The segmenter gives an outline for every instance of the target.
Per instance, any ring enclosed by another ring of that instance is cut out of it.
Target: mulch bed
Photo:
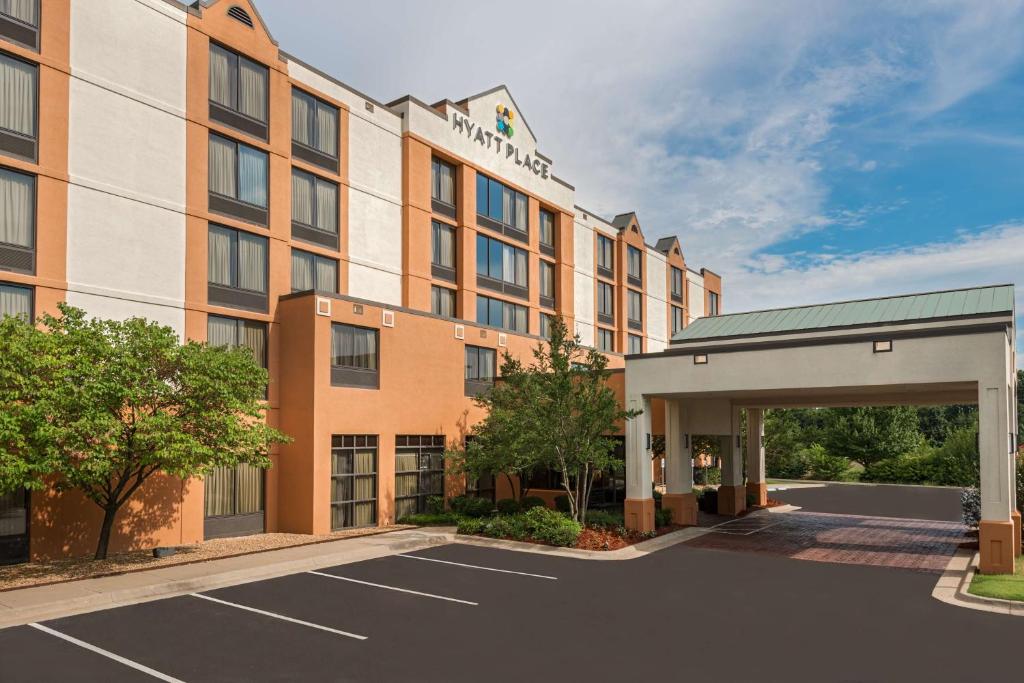
[[[602,528],[585,527],[578,538],[574,548],[586,550],[605,551],[616,550],[653,538],[649,535],[636,532],[628,532],[624,535],[620,535],[616,531]],[[686,527],[682,525],[670,525],[656,529],[655,537],[663,535]]]

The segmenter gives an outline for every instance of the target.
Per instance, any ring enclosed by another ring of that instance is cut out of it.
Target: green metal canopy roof
[[[780,334],[878,324],[904,323],[1001,313],[1014,314],[1014,289],[1012,285],[996,285],[982,287],[850,301],[730,314],[699,318],[672,337],[672,343],[720,338],[772,334]]]

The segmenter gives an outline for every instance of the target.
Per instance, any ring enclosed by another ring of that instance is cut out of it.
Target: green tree
[[[942,446],[953,432],[966,428],[976,428],[978,423],[977,407],[973,405],[948,405],[946,406],[922,406],[917,408],[919,430],[930,445],[937,447]]]
[[[457,467],[470,473],[511,472],[520,476],[544,468],[559,470],[573,519],[584,523],[593,482],[599,473],[619,469],[624,465],[614,454],[615,441],[608,436],[616,431],[618,422],[637,416],[637,412],[623,410],[608,382],[607,358],[596,350],[583,347],[578,336],[570,336],[564,322],[559,318],[551,321],[549,340],[538,343],[533,352],[533,363],[528,366],[508,353],[504,354],[499,378],[492,389],[476,400],[488,415],[471,430],[473,436]]]
[[[893,407],[834,408],[830,410],[823,436],[823,441],[827,451],[833,455],[847,458],[866,466],[879,460],[895,457],[903,453],[913,451],[920,446],[923,439],[918,429],[918,418],[914,408],[907,406]]]
[[[10,316],[0,322],[0,493],[22,487],[39,490],[51,484],[62,490],[77,489],[104,511],[95,556],[98,560],[107,556],[111,531],[119,510],[151,476],[159,472],[182,478],[202,476],[214,468],[244,463],[268,468],[270,445],[287,441],[288,437],[263,423],[267,374],[246,349],[230,350],[193,342],[181,345],[172,329],[136,317],[127,321],[87,320],[83,311],[61,303],[59,317],[44,315],[37,327]]]

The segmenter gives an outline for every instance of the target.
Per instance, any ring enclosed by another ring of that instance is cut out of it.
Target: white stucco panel
[[[594,272],[595,246],[595,238],[593,230],[589,227],[579,222],[574,222],[574,238],[573,242],[574,262],[574,268],[578,271],[592,276]]]
[[[577,319],[575,325],[576,333],[580,336],[581,344],[590,347],[595,347],[596,343],[595,336],[595,329],[593,325],[586,322],[582,322]]]
[[[402,161],[401,138],[397,135],[361,118],[349,117],[349,180],[352,187],[378,196],[397,204],[401,204],[402,180]]]
[[[687,308],[688,322],[704,316],[704,307],[705,293],[703,277],[688,270],[686,271],[687,287]]]
[[[349,194],[349,257],[353,260],[369,266],[378,266],[384,270],[400,273],[402,265],[402,240],[401,207],[391,202],[366,193],[353,190]]]
[[[185,313],[183,308],[178,308],[124,300],[81,292],[69,289],[66,298],[68,304],[82,309],[91,317],[113,320],[124,320],[134,317],[141,317],[172,328],[180,340],[184,340]]]
[[[646,252],[646,291],[649,299],[654,298],[663,303],[667,301],[667,281],[668,275],[667,268],[667,264],[662,255],[661,255],[649,249]]]
[[[649,340],[659,340],[665,342],[668,338],[668,323],[667,319],[668,305],[662,300],[648,296],[646,299],[646,312],[647,319],[646,332]]]
[[[578,272],[574,272],[574,313],[576,320],[590,323],[594,323],[595,299],[595,284],[593,276]]]
[[[401,276],[397,274],[352,262],[349,263],[349,295],[355,297],[398,306],[402,304]]]
[[[395,114],[391,110],[373,103],[369,103],[373,109],[372,113],[366,108],[368,100],[355,91],[333,80],[322,75],[302,64],[289,59],[288,64],[288,72],[291,77],[309,87],[313,94],[321,93],[349,106],[350,110],[350,120],[357,118],[371,123],[397,136],[401,136],[401,118]]]

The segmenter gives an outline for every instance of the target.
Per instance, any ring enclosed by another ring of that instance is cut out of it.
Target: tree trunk
[[[104,508],[104,516],[100,531],[98,543],[94,559],[97,560],[102,560],[107,558],[110,537],[114,521],[120,505],[111,505]]]

